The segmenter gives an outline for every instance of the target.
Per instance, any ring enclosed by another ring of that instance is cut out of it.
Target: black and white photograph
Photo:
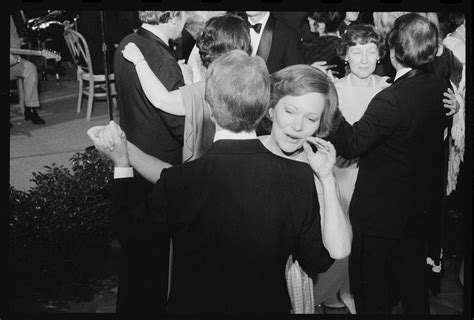
[[[112,314],[132,319],[144,313],[159,316],[302,314],[349,316],[472,317],[472,198],[471,117],[472,89],[472,27],[471,4],[462,0],[455,4],[411,8],[405,3],[359,7],[342,0],[336,5],[323,2],[302,6],[262,2],[229,8],[216,2],[173,7],[166,1],[113,9],[91,3],[63,8],[24,1],[9,10],[10,32],[9,131],[9,191],[6,242],[6,300],[0,319],[21,314]]]

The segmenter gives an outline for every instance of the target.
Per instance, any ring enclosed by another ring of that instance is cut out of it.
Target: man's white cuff
[[[114,170],[114,179],[129,178],[130,178],[134,177],[133,172],[133,168],[131,167],[115,167]]]

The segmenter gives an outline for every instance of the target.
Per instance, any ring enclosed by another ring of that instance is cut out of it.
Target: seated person
[[[24,116],[25,120],[30,120],[37,125],[43,124],[46,122],[37,114],[37,109],[40,107],[38,89],[38,73],[35,65],[29,61],[18,56],[10,54],[10,80],[21,78],[23,78],[25,102],[25,112]],[[15,49],[21,49],[21,40],[18,35],[17,30],[12,17],[10,15],[10,48]]]

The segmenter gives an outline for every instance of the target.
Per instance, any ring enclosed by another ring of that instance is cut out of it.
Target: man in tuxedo
[[[429,314],[429,298],[424,276],[426,266],[424,248],[428,223],[426,217],[429,207],[438,191],[442,173],[443,145],[443,131],[446,125],[443,103],[443,94],[449,84],[427,68],[435,57],[438,44],[437,28],[425,18],[415,14],[408,14],[397,19],[393,28],[387,36],[390,50],[390,60],[397,71],[394,83],[373,98],[362,118],[351,127],[344,119],[335,134],[333,141],[338,153],[348,160],[360,156],[358,177],[349,210],[353,231],[353,239],[350,262],[351,289],[353,293],[358,314],[392,314],[392,297],[399,291],[404,314]]]
[[[270,94],[270,78],[263,59],[249,56],[244,51],[234,50],[223,55],[210,65],[206,79],[206,99],[209,103],[216,130],[213,144],[209,151],[197,160],[163,170],[151,193],[140,201],[129,196],[133,172],[130,167],[125,137],[121,137],[119,129],[112,121],[108,130],[114,141],[113,152],[102,147],[90,129],[88,133],[99,150],[112,159],[115,165],[115,176],[112,189],[114,219],[118,219],[122,236],[142,237],[150,220],[155,222],[154,234],[172,235],[174,254],[171,288],[167,310],[172,314],[211,312],[227,313],[248,312],[289,312],[291,307],[284,275],[286,262],[290,254],[311,277],[325,270],[333,263],[322,242],[318,201],[311,168],[305,164],[274,155],[262,145],[255,132],[256,125],[265,113]]]
[[[136,32],[124,37],[114,54],[114,69],[115,73],[118,105],[120,116],[120,124],[130,141],[146,152],[165,161],[174,165],[181,163],[182,153],[184,122],[184,118],[168,114],[155,108],[146,97],[140,84],[134,65],[123,58],[121,51],[127,43],[132,42],[139,47],[150,67],[166,88],[171,91],[176,89],[184,84],[181,69],[172,55],[168,46],[169,40],[178,38],[184,26],[186,16],[184,11],[139,11],[138,15],[142,25]],[[156,235],[149,233],[149,238],[144,240],[129,240],[121,242],[122,253],[117,306],[117,311],[122,313],[133,312],[137,310],[147,311],[164,312],[167,294],[169,242],[163,241],[154,241]],[[153,186],[135,171],[134,178],[134,187],[129,189],[129,197],[137,199],[151,190]],[[152,231],[154,226],[150,223],[149,227]]]
[[[277,19],[268,11],[246,11],[251,28],[250,32],[252,48],[253,48],[252,55],[258,55],[264,59],[270,73],[274,72],[294,64],[304,63],[304,59],[300,39],[295,31],[281,20]]]

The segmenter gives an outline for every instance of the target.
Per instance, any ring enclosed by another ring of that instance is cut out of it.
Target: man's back
[[[174,165],[182,163],[182,146],[184,126],[184,118],[167,114],[155,108],[146,97],[139,81],[137,73],[133,64],[125,60],[121,52],[127,43],[134,42],[141,50],[151,69],[168,90],[173,90],[184,84],[180,69],[164,43],[150,31],[140,28],[137,32],[129,35],[124,38],[115,52],[114,61],[114,68],[120,116],[120,123],[129,140],[145,152]],[[147,233],[150,237],[136,241],[121,241],[122,251],[120,276],[117,303],[117,310],[121,313],[133,312],[139,308],[144,311],[164,312],[166,303],[169,239],[161,239],[160,235]],[[134,183],[127,192],[127,198],[141,199],[152,189],[153,185],[135,171]],[[153,230],[156,226],[149,224],[148,229]]]
[[[433,73],[413,70],[376,96],[371,102],[366,113],[370,113],[381,105],[388,105],[395,111],[390,115],[385,113],[386,117],[396,115],[396,124],[391,134],[361,157],[359,174],[350,210],[353,227],[375,235],[398,238],[407,227],[412,228],[411,222],[421,218],[420,214],[426,209],[427,200],[433,190],[440,182],[441,166],[443,157],[442,152],[443,131],[445,124],[445,110],[442,105],[442,96],[447,84],[442,81]],[[374,221],[373,217],[379,216],[382,211],[384,218]]]
[[[171,290],[168,305],[168,312],[175,313],[222,312],[289,312],[290,304],[285,279],[285,265],[288,257],[291,253],[309,275],[325,271],[333,262],[322,243],[319,209],[312,171],[306,164],[281,158],[270,153],[257,139],[249,140],[218,140],[203,157],[179,167],[174,167],[163,172],[148,201],[147,207],[156,221],[160,222],[163,227],[155,232],[169,231],[173,239],[174,253]],[[122,200],[122,206],[127,206],[125,179],[115,181],[114,196]],[[122,226],[130,225],[131,221],[122,214]]]
[[[282,20],[275,18],[271,15],[267,24],[273,23],[274,25],[270,51],[266,62],[269,72],[272,73],[291,65],[304,63],[303,49],[302,48],[300,39],[295,31],[284,22]]]
[[[171,91],[177,89],[185,83],[178,65],[165,44],[157,37],[147,30],[140,28],[137,32],[126,36],[121,42],[115,53],[114,62],[120,119],[120,124],[127,135],[128,139],[145,152],[172,164],[181,164],[184,123],[184,117],[174,116],[161,111],[154,107],[146,97],[140,84],[134,65],[123,58],[121,52],[127,43],[133,42],[139,47],[150,67],[166,88]]]

